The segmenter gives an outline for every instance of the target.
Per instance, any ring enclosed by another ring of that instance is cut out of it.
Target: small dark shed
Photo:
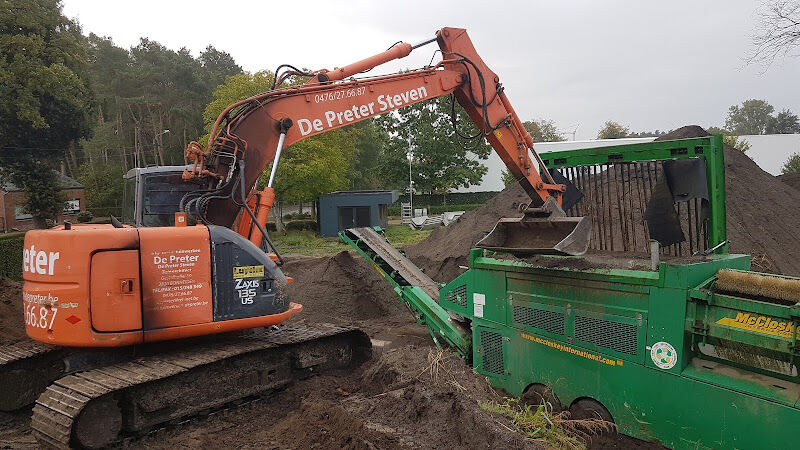
[[[387,206],[398,200],[398,191],[340,191],[321,196],[319,204],[319,223],[321,235],[329,237],[336,236],[338,232],[348,228],[356,227],[377,226],[386,227],[388,219]]]

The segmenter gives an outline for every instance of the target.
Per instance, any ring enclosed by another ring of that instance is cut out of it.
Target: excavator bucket
[[[552,198],[542,207],[526,210],[524,217],[514,218],[503,218],[499,220],[491,232],[476,244],[477,247],[490,250],[510,253],[516,256],[525,256],[539,254],[546,254],[580,256],[586,252],[590,243],[592,224],[590,217],[568,217]]]

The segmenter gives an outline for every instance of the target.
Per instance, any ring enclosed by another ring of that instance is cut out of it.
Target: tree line
[[[216,116],[230,103],[270,90],[275,74],[268,70],[246,73],[227,52],[209,46],[196,57],[187,49],[172,50],[146,37],[130,49],[117,46],[110,38],[83,33],[78,23],[64,16],[60,0],[7,0],[0,14],[0,180],[15,184],[27,193],[25,208],[40,226],[60,213],[63,206],[56,170],[62,170],[85,185],[88,207],[98,214],[119,214],[122,207],[122,175],[131,168],[152,165],[184,165],[184,151],[188,142],[205,139]],[[414,170],[415,191],[441,193],[479,183],[486,169],[482,163],[491,149],[482,137],[467,143],[458,135],[473,136],[477,131],[460,106],[451,109],[450,99],[442,98],[301,141],[284,153],[276,185],[276,200],[309,200],[334,190],[402,188],[407,187],[409,154]],[[454,111],[459,132],[447,126]],[[289,82],[303,83],[302,77]]]

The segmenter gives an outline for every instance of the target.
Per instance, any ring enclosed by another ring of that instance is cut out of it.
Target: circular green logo
[[[677,353],[673,346],[666,342],[658,342],[651,347],[651,358],[656,366],[662,369],[669,369],[675,366],[677,362]]]

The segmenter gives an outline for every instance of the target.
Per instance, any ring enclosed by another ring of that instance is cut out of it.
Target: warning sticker
[[[265,270],[263,265],[256,266],[241,266],[233,268],[233,278],[236,279],[247,278],[260,277],[264,277]]]

